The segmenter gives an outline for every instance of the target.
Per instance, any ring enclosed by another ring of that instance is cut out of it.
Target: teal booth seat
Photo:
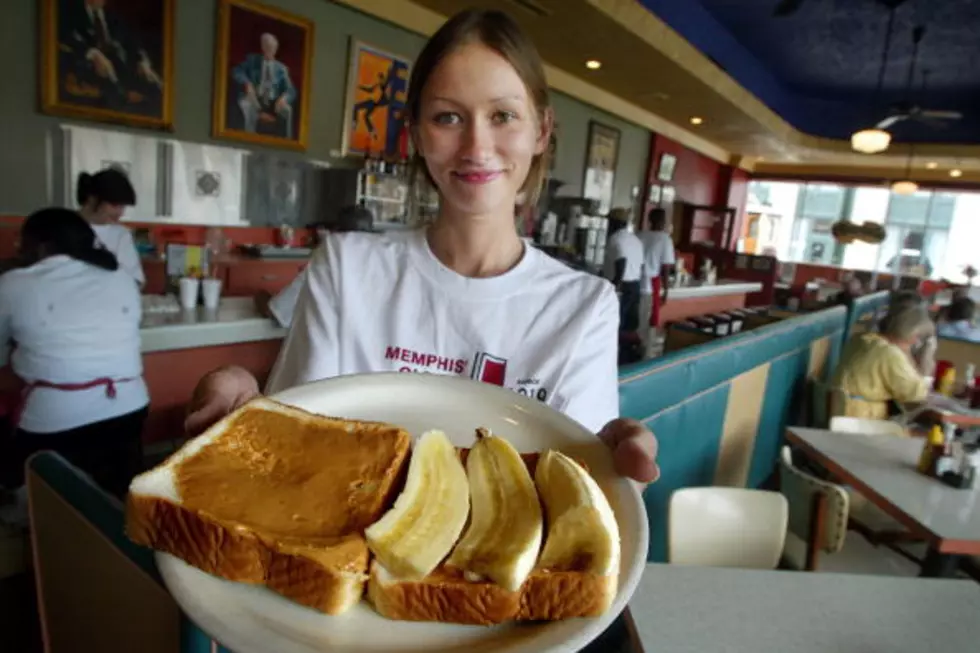
[[[660,480],[646,488],[644,495],[650,522],[650,562],[666,562],[667,503],[672,492],[683,487],[718,485],[759,487],[771,476],[776,464],[786,425],[797,417],[803,404],[807,379],[827,380],[839,355],[848,318],[845,307],[834,307],[678,351],[657,359],[621,368],[619,377],[621,415],[639,420],[652,429],[659,441]]]
[[[859,297],[854,299],[849,309],[844,337],[844,343],[853,335],[876,330],[879,321],[887,311],[891,295],[890,291],[881,291]]]

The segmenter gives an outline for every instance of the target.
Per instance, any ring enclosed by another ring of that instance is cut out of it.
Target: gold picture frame
[[[174,21],[176,0],[149,0],[108,6],[98,10],[88,10],[82,0],[40,0],[40,106],[43,113],[138,127],[173,131]]]
[[[313,20],[250,0],[219,0],[216,46],[212,133],[214,137],[306,151],[308,144],[312,66],[314,57],[315,27]]]
[[[342,133],[342,155],[352,157],[372,155],[387,159],[407,159],[411,146],[403,115],[409,80],[413,63],[410,59],[352,38],[350,42],[349,63],[346,85]]]

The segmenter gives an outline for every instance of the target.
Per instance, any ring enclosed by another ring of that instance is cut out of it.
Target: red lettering
[[[404,362],[411,362],[412,353],[408,350],[402,350],[401,353],[400,360]]]
[[[401,352],[400,348],[396,347],[390,347],[390,346],[386,348],[385,358],[388,360],[397,360],[400,358]]]
[[[426,365],[426,354],[417,352],[412,352],[411,363],[417,365]]]
[[[455,373],[459,375],[464,373],[467,362],[467,359],[457,359],[455,362],[455,370],[454,368]]]
[[[438,368],[443,371],[448,372],[452,371],[452,365],[453,361],[451,359],[444,357],[438,357]]]
[[[427,354],[424,365],[427,367],[431,367],[435,363],[438,358],[439,357],[433,354]]]
[[[413,370],[412,368],[405,366],[404,366],[399,369],[399,372],[412,372]]]

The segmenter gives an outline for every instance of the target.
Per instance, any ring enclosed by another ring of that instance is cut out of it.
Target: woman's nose
[[[476,119],[468,122],[464,130],[461,155],[467,160],[481,162],[489,158],[493,150],[493,136],[492,127],[488,120]]]

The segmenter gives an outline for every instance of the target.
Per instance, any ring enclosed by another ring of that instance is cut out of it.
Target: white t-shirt
[[[270,299],[268,307],[273,316],[280,325],[285,328],[289,327],[292,321],[294,313],[305,279],[305,270],[299,273],[291,283]]]
[[[105,385],[77,392],[36,387],[22,412],[20,427],[30,432],[47,433],[66,430],[133,412],[147,405],[149,400],[142,374],[139,327],[141,316],[140,292],[129,275],[121,270],[108,271],[63,255],[47,258],[28,268],[12,270],[0,277],[0,366],[10,362],[13,371],[26,382],[82,383],[101,378],[136,380],[116,383],[116,398],[107,398]],[[11,339],[17,344],[12,354],[9,347]]]
[[[675,252],[673,242],[669,234],[663,231],[647,231],[639,233],[639,238],[642,242],[644,253],[644,277],[652,279],[659,277],[663,265],[675,265]],[[645,292],[653,292],[650,284],[643,284]]]
[[[613,279],[615,274],[615,261],[619,259],[625,259],[625,267],[622,281],[629,282],[640,280],[643,262],[643,245],[637,236],[625,228],[622,228],[609,238],[606,249],[604,267],[604,276],[609,279]]]
[[[540,400],[596,431],[619,415],[617,376],[618,301],[611,284],[597,277],[573,270],[534,247],[525,247],[523,258],[510,272],[491,278],[466,278],[445,267],[430,251],[423,230],[400,234],[331,233],[309,264],[292,325],[268,383],[267,392],[273,393],[305,382],[347,374],[394,371],[454,374],[494,383]]]
[[[101,224],[97,225],[91,225],[101,243],[116,256],[119,263],[119,267],[130,275],[142,287],[145,283],[145,278],[140,258],[129,230],[124,226],[117,224]]]

